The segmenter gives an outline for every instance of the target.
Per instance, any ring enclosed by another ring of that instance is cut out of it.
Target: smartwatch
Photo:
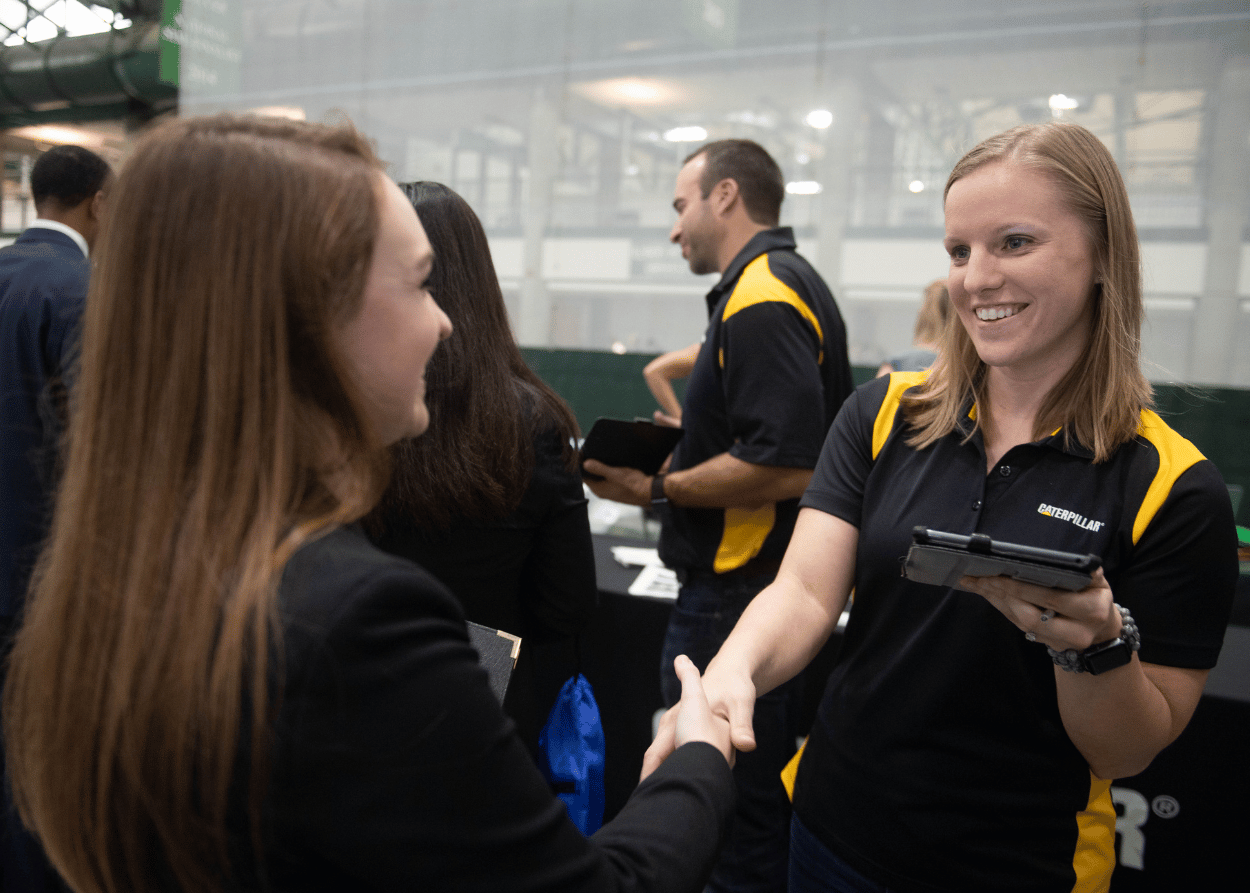
[[[668,499],[664,492],[664,480],[667,474],[662,472],[653,476],[651,484],[650,499],[650,503],[652,507],[658,507],[668,502]]]

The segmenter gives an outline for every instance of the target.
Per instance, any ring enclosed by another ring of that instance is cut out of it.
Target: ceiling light
[[[1048,104],[1052,111],[1056,112],[1077,109],[1080,104],[1078,100],[1061,93],[1054,94],[1049,97]]]
[[[62,145],[76,145],[97,150],[105,146],[106,138],[104,134],[71,125],[55,125],[45,124],[16,128],[8,132],[12,135],[29,139],[35,142]]]
[[[923,191],[926,185],[920,180],[913,180],[908,187],[911,193],[919,193]]]
[[[699,142],[703,141],[707,139],[707,132],[705,128],[698,126],[687,126],[672,128],[664,133],[664,140],[676,143]]]
[[[306,112],[302,107],[292,106],[266,106],[252,109],[250,113],[258,116],[284,118],[292,120],[302,121],[306,120]]]
[[[820,193],[823,188],[820,183],[813,181],[794,181],[786,184],[785,190],[788,194],[803,195],[812,195]]]
[[[833,115],[828,109],[816,109],[809,112],[805,119],[807,124],[816,129],[827,129],[833,122]]]
[[[660,79],[629,77],[625,78],[614,78],[577,84],[573,89],[594,101],[612,107],[624,107],[644,105],[656,105],[675,102],[679,99],[679,92],[671,82]]]

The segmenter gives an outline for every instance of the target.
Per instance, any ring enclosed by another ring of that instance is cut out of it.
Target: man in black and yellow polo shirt
[[[781,170],[763,148],[747,140],[721,140],[702,147],[687,159],[677,178],[673,205],[679,216],[671,234],[695,274],[722,273],[706,299],[711,319],[687,386],[682,418],[685,435],[673,454],[668,473],[654,476],[588,461],[587,470],[606,478],[589,486],[600,496],[634,504],[655,504],[663,521],[659,556],[678,573],[682,585],[668,629],[661,668],[665,702],[673,705],[680,696],[672,660],[684,652],[703,670],[751,599],[773,579],[793,530],[798,503],[820,455],[827,429],[852,387],[844,325],[831,292],[810,264],[796,253],[792,229],[777,226],[785,188]],[[759,699],[755,712],[756,751],[738,755],[739,809],[709,889],[717,891],[784,891],[788,856],[789,803],[778,775],[795,749],[791,689],[785,686]]]

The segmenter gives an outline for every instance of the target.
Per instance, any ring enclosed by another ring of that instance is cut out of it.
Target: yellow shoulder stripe
[[[727,320],[737,312],[757,304],[774,301],[792,305],[814,329],[821,344],[823,345],[823,332],[819,322],[811,310],[795,291],[774,276],[769,266],[767,253],[748,263],[733,291],[723,313],[722,319]]]
[[[1159,456],[1159,467],[1138,512],[1133,527],[1132,540],[1135,545],[1169,494],[1174,483],[1182,474],[1196,463],[1205,460],[1205,456],[1191,443],[1172,429],[1152,410],[1142,410],[1138,433],[1155,447]]]
[[[873,428],[872,459],[876,459],[891,431],[899,408],[902,392],[925,380],[928,375],[928,370],[917,372],[891,372],[887,393],[882,405],[878,412]]]

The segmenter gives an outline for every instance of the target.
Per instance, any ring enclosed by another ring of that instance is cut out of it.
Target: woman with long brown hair
[[[735,743],[750,748],[753,698],[796,674],[826,640],[855,590],[845,638],[793,781],[790,891],[1106,891],[1115,862],[1111,779],[1137,774],[1186,727],[1219,653],[1237,574],[1232,506],[1217,469],[1150,409],[1150,387],[1138,368],[1143,305],[1138,245],[1125,186],[1109,152],[1094,134],[1072,123],[1021,126],[981,142],[954,167],[945,192],[948,283],[954,314],[931,372],[893,373],[860,387],[835,420],[776,582],[753,601],[704,676],[710,700],[731,718]],[[928,585],[899,575],[916,526],[1099,557],[1102,565],[1078,592],[1000,577],[961,577],[955,586]]]
[[[573,827],[501,713],[468,640],[461,609],[441,585],[413,564],[375,549],[354,522],[373,506],[387,483],[387,445],[426,429],[423,368],[451,326],[424,285],[435,258],[412,207],[353,128],[225,116],[167,122],[141,138],[118,180],[84,320],[81,382],[71,414],[66,470],[4,690],[4,728],[17,804],[74,891],[341,890],[698,889],[733,799],[726,728],[711,716],[689,662],[680,661],[693,720],[680,736],[691,743],[643,784],[615,822],[588,841]]]
[[[392,448],[395,473],[379,507],[366,519],[366,529],[379,547],[415,561],[449,587],[463,605],[468,620],[521,636],[522,647],[503,705],[536,758],[539,733],[563,682],[577,669],[574,635],[588,622],[597,604],[594,558],[585,497],[576,460],[577,422],[567,404],[528,367],[514,340],[484,229],[468,203],[446,185],[424,181],[401,185],[422,222],[437,259],[427,284],[452,322],[456,334],[441,346],[426,369],[430,429],[420,437],[403,439]]]

